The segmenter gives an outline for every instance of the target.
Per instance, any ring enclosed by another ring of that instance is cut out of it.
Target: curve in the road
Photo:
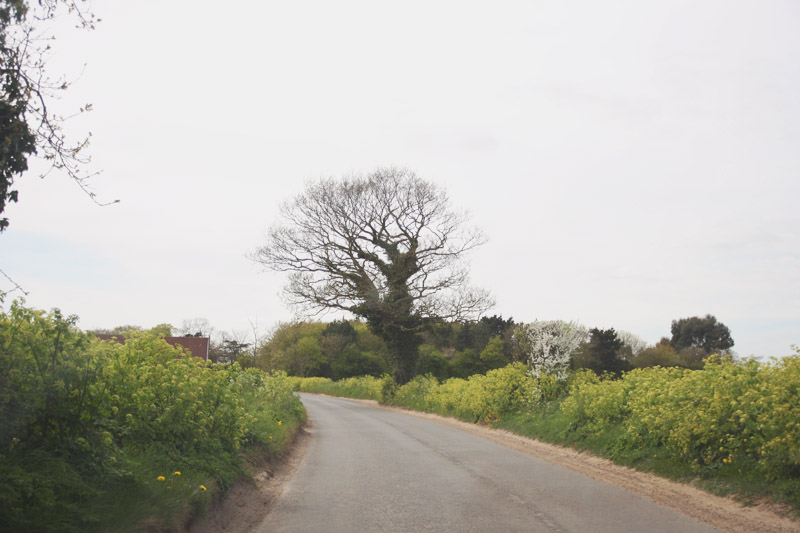
[[[303,401],[313,422],[313,440],[295,477],[286,487],[283,496],[261,526],[260,532],[341,531],[461,531],[624,532],[703,532],[715,530],[631,492],[588,477],[446,425],[345,400],[305,394]]]

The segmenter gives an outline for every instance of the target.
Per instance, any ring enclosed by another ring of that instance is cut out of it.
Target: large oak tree
[[[467,214],[453,209],[444,190],[404,169],[378,169],[370,175],[323,179],[308,184],[304,192],[282,206],[282,221],[271,228],[265,245],[257,249],[253,258],[270,269],[290,273],[284,294],[289,303],[306,311],[343,310],[365,319],[373,331],[384,339],[396,366],[396,378],[403,383],[413,377],[420,343],[420,332],[436,320],[461,320],[477,317],[494,303],[486,292],[470,288],[464,254],[484,242],[482,232],[468,225]]]

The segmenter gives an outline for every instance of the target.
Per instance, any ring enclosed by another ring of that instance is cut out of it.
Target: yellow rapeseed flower
[[[157,479],[159,481],[165,481],[165,477],[163,476],[158,476]]]

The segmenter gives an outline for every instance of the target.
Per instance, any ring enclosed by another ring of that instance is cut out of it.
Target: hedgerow
[[[210,494],[225,489],[244,472],[241,446],[258,446],[265,454],[278,454],[304,418],[304,411],[284,374],[269,375],[256,370],[205,363],[151,333],[131,332],[124,345],[113,341],[102,341],[75,328],[77,317],[29,309],[14,301],[8,313],[0,313],[0,465],[0,524],[12,531],[130,531],[179,525],[209,502]]]
[[[515,364],[466,379],[449,379],[441,383],[430,375],[418,376],[382,399],[385,403],[457,417],[466,421],[499,425],[532,436],[586,448],[632,465],[672,474],[684,464],[687,477],[698,476],[730,485],[715,488],[744,492],[761,491],[800,509],[800,349],[796,355],[764,362],[738,361],[712,356],[701,370],[655,367],[624,372],[619,379],[611,375],[599,377],[591,371],[576,371],[565,380],[546,374],[534,379],[523,364]],[[324,386],[327,394],[346,396],[349,389],[327,379]],[[301,385],[301,390],[313,391],[314,387]]]

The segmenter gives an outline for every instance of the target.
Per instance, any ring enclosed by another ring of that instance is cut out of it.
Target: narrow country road
[[[273,510],[260,527],[259,532],[346,532],[399,531],[498,532],[504,531],[579,532],[688,532],[715,531],[648,499],[443,424],[340,399],[309,395],[301,397],[313,422],[312,441],[300,467]]]

